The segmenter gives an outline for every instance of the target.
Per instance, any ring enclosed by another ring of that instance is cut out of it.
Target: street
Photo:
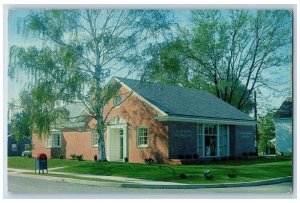
[[[77,198],[122,198],[126,197],[135,198],[185,198],[200,198],[211,197],[213,193],[213,198],[227,198],[237,197],[244,198],[246,193],[248,197],[256,198],[260,196],[270,195],[274,198],[279,197],[290,197],[292,184],[291,182],[287,182],[279,184],[261,186],[249,187],[224,188],[186,189],[155,189],[133,188],[122,188],[116,184],[115,186],[111,184],[106,184],[104,183],[100,186],[89,185],[83,184],[69,183],[61,181],[54,181],[35,179],[8,175],[8,195],[17,198],[21,197],[24,198],[39,198],[43,196],[49,198],[57,198],[62,197],[66,194],[72,193],[72,197]],[[58,194],[54,196],[49,196],[49,194]]]

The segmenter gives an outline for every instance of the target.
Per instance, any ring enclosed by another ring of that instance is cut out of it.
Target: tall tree
[[[270,139],[271,141],[274,137],[275,139],[275,122],[273,116],[273,114],[269,112],[264,116],[259,116],[258,121],[259,121],[258,130],[259,139],[258,142],[258,148],[260,152],[267,153],[267,148],[270,147]]]
[[[262,86],[267,87],[271,86],[270,82],[280,83],[277,81],[271,81],[264,76],[265,71],[275,72],[285,65],[291,65],[292,43],[292,14],[286,10],[259,10],[255,11],[239,10],[196,10],[192,12],[192,24],[187,29],[181,28],[182,31],[176,39],[162,46],[162,50],[149,55],[152,62],[147,64],[149,69],[156,70],[155,67],[160,67],[160,72],[172,72],[164,69],[164,65],[157,65],[157,63],[163,63],[168,64],[175,60],[176,63],[172,63],[174,70],[184,69],[183,73],[188,73],[183,79],[184,82],[176,81],[190,87],[206,89],[210,91],[223,100],[248,113],[251,108],[251,99],[254,89]],[[176,48],[172,50],[167,49],[171,46]],[[160,74],[159,77],[164,77],[164,74]],[[176,53],[177,57],[171,57]],[[167,50],[170,54],[166,54]]]
[[[80,100],[85,107],[90,117],[96,119],[97,123],[96,129],[99,135],[99,160],[106,161],[104,134],[108,116],[103,113],[104,107],[109,100],[117,94],[118,87],[114,85],[105,86],[108,78],[126,66],[129,75],[140,61],[140,45],[147,46],[148,42],[153,41],[158,37],[160,33],[168,28],[168,22],[167,11],[159,10],[34,10],[26,19],[24,25],[27,36],[43,41],[41,45],[26,47],[11,46],[10,52],[9,75],[13,79],[17,70],[22,70],[35,77],[30,95],[35,107],[30,109],[34,112],[31,121],[36,128],[39,136],[49,134],[51,125],[63,118],[67,117],[66,105],[72,103],[76,100]]]

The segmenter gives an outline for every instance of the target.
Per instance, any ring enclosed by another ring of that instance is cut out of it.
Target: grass
[[[33,158],[24,157],[20,157],[14,156],[16,157],[8,157],[8,168],[12,168],[34,170],[35,163],[35,159]],[[92,162],[90,161],[79,161],[75,160],[57,159],[48,159],[48,168],[62,167],[71,166],[80,165],[84,162]]]
[[[49,159],[49,167],[72,166],[55,170],[56,171],[79,174],[104,175],[136,178],[183,183],[194,184],[223,183],[228,183],[243,182],[256,181],[282,177],[292,176],[292,160],[277,160],[273,159],[251,160],[225,161],[207,164],[197,165],[175,165],[153,164],[152,165],[128,163],[115,163],[113,162],[101,163],[90,161],[62,160]],[[28,169],[33,169],[34,165],[33,159],[16,157],[8,157],[8,167],[15,168],[19,168],[24,165]],[[203,171],[208,168],[213,176],[213,180],[207,180],[204,178]],[[236,174],[236,178],[229,178],[227,174],[233,172]],[[20,164],[24,161],[27,164]],[[20,163],[15,163],[14,161],[18,161]]]

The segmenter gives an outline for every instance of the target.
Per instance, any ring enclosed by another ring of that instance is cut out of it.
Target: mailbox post
[[[39,170],[39,174],[41,169],[44,174],[44,170],[46,170],[48,174],[47,161],[47,155],[43,153],[39,154],[38,154],[35,160],[35,174],[37,170]]]

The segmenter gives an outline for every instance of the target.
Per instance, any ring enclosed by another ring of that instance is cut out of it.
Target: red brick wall
[[[72,132],[64,131],[62,132],[61,141],[61,147],[53,148],[47,148],[46,145],[46,139],[44,138],[39,139],[36,135],[37,134],[33,134],[32,139],[33,137],[33,144],[34,142],[32,153],[34,158],[39,153],[44,153],[46,154],[48,158],[59,158],[60,153],[65,155],[67,159],[71,159],[71,154],[83,155],[83,159],[86,160],[94,160],[94,155],[99,153],[97,147],[92,147],[92,138],[91,133],[90,131],[84,132],[78,132],[74,131]]]
[[[144,162],[144,158],[152,158],[161,163],[168,163],[168,130],[167,125],[156,121],[154,117],[160,113],[154,109],[144,102],[139,99],[136,94],[132,94],[127,100],[118,107],[111,111],[109,115],[109,120],[113,119],[114,117],[118,116],[124,120],[129,124],[128,129],[128,158],[129,162],[134,162],[139,163]],[[136,143],[137,139],[136,134],[136,130],[138,126],[145,126],[149,127],[148,136],[148,148],[139,148]],[[120,91],[122,96],[122,100],[126,98],[129,93],[125,87],[121,87]],[[112,99],[105,108],[104,115],[107,113],[112,106]]]
[[[79,155],[83,154],[83,159],[86,160],[94,160],[94,155],[96,154],[97,156],[98,152],[98,148],[92,146],[92,139],[91,132],[89,131],[87,132],[64,132],[64,137],[66,141],[66,158],[71,159],[71,154],[75,154]]]
[[[154,117],[160,113],[141,100],[133,93],[121,106],[112,110],[108,117],[108,120],[114,119],[117,115],[128,123],[128,158],[129,162],[134,162],[139,163],[144,162],[144,159],[148,158],[152,158],[161,163],[168,163],[168,129],[167,125],[156,121]],[[54,150],[56,152],[65,153],[67,158],[69,159],[71,154],[83,154],[85,160],[93,160],[94,155],[99,153],[98,152],[97,148],[91,146],[91,132],[63,132],[62,137],[62,147]],[[145,126],[149,127],[148,136],[148,148],[139,148],[136,144],[137,137],[136,136],[136,128],[139,126]],[[33,135],[33,144],[34,142],[33,154],[34,158],[37,153],[46,153],[48,157],[53,157],[53,150],[45,147],[46,145],[45,139],[37,139],[37,136]],[[125,87],[121,87],[120,91],[122,95],[122,99],[126,98],[129,92]],[[105,116],[112,106],[112,99],[105,108],[104,115]],[[92,128],[96,125],[96,120],[91,120],[88,125]],[[105,141],[107,140],[105,135]]]
[[[38,138],[38,137],[36,133],[33,133],[32,136],[32,141],[33,145],[32,152],[32,157],[36,157],[37,155],[37,154],[41,153],[45,153],[49,159],[51,156],[51,149],[46,147],[46,139],[44,138]]]

